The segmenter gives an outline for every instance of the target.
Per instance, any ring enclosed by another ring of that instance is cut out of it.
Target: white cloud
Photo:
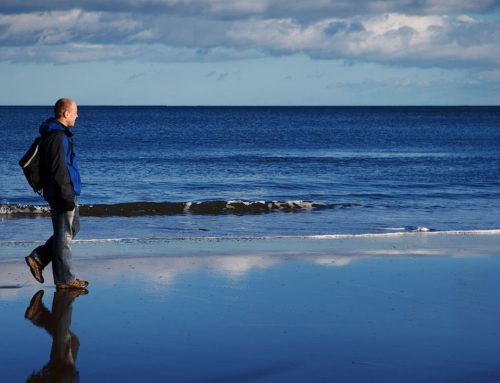
[[[496,65],[500,62],[500,36],[500,26],[496,24],[467,21],[446,16],[412,16],[397,14],[387,14],[363,18],[345,19],[334,18],[321,20],[315,23],[303,26],[293,19],[247,20],[235,23],[228,33],[228,37],[237,45],[263,49],[276,54],[306,52],[312,57],[327,58],[340,58],[384,62],[400,63],[420,66],[459,65],[467,64]],[[489,36],[483,32],[479,33],[482,27],[490,30]],[[476,34],[477,39],[471,38],[469,33]]]
[[[467,15],[461,15],[456,18],[457,21],[465,23],[477,23],[477,20]]]
[[[287,8],[282,0],[258,0],[251,2],[240,0],[212,0],[201,3],[191,0],[144,1],[140,2],[110,2],[107,10],[83,10],[99,8],[98,3],[81,1],[82,9],[76,9],[10,14],[0,14],[0,60],[19,59],[61,62],[139,59],[146,61],[202,61],[234,59],[271,55],[304,53],[314,58],[378,62],[405,66],[478,67],[482,68],[495,67],[500,64],[500,23],[495,19],[475,18],[462,12],[454,15],[428,14],[433,9],[458,10],[485,10],[495,6],[490,0],[477,1],[468,6],[462,6],[456,1],[439,2],[430,0],[418,3],[410,0],[395,2],[381,1],[364,3],[364,8],[370,8],[370,12],[355,12],[351,3],[314,0],[310,3],[291,1]],[[392,9],[418,9],[420,14],[389,11]],[[129,12],[134,7],[143,10],[154,8],[159,12]],[[336,16],[334,9],[342,9],[348,16]],[[315,17],[303,18],[300,12],[308,12]],[[20,2],[10,1],[11,7],[21,7]],[[375,13],[375,8],[384,12]]]
[[[95,44],[84,44],[72,43],[65,46],[65,49],[58,49],[52,50],[50,56],[54,61],[64,63],[92,61],[119,59],[125,57],[126,52],[116,47],[109,47],[105,45]]]
[[[471,0],[467,1],[459,0],[426,0],[420,3],[422,3],[421,7],[422,11],[429,13],[444,13],[452,11],[457,12],[459,11],[464,12],[479,12],[497,7],[498,7],[498,2],[495,0]],[[418,7],[417,1],[411,1],[412,5]]]
[[[257,48],[266,49],[278,52],[296,52],[311,47],[315,47],[321,44],[323,37],[321,31],[315,26],[307,27],[303,27],[292,19],[277,19],[263,20],[253,19],[235,23],[227,34],[228,38],[238,46],[243,47],[250,44]]]
[[[0,44],[5,45],[44,44],[46,45],[69,42],[94,41],[115,43],[123,38],[122,36],[132,36],[138,32],[141,24],[126,16],[94,12],[84,12],[80,10],[63,11],[14,15],[0,15],[0,30],[4,30],[0,34]]]
[[[230,14],[243,15],[256,14],[260,14],[265,12],[270,7],[273,2],[272,0],[254,0],[250,1],[246,0],[214,0],[205,2],[208,7],[210,13],[219,15]]]
[[[327,17],[352,17],[360,15],[370,15],[384,13],[398,13],[414,15],[474,13],[487,13],[499,8],[498,0],[358,0],[354,2],[345,0],[205,0],[111,0],[104,1],[92,0],[74,0],[70,2],[63,0],[38,0],[34,3],[23,0],[3,0],[0,4],[0,13],[10,14],[55,11],[66,11],[70,9],[80,9],[86,11],[118,13],[135,13],[178,16],[196,16],[223,19],[239,19],[254,16],[265,18],[292,18],[303,21],[307,20],[312,21]]]

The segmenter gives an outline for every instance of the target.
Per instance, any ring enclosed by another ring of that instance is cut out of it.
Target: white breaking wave
[[[400,231],[402,230],[412,232],[427,232],[436,231],[433,229],[425,227],[408,226],[406,227],[397,227],[391,228],[393,227],[388,227],[384,228],[384,227],[378,229],[384,230],[391,231]]]
[[[0,215],[10,215],[15,213],[19,214],[32,215],[46,215],[50,214],[50,207],[47,205],[26,205],[18,204],[16,205],[0,204]]]
[[[410,231],[387,233],[373,233],[351,234],[331,234],[309,235],[295,235],[288,236],[284,235],[266,236],[242,236],[228,237],[219,236],[165,237],[135,237],[113,238],[91,239],[84,239],[74,240],[73,243],[115,243],[138,242],[161,241],[250,241],[288,239],[309,239],[313,240],[330,239],[367,238],[427,235],[500,235],[500,229],[490,229],[488,230],[461,230],[439,231]],[[3,240],[0,244],[14,244],[43,243],[46,241],[27,241]]]

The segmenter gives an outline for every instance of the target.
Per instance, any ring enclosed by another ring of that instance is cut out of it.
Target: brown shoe
[[[29,320],[33,320],[43,306],[42,303],[42,299],[44,294],[44,290],[40,290],[36,293],[35,293],[31,300],[29,305],[25,313],[25,318]]]
[[[56,288],[59,289],[85,289],[88,285],[88,283],[89,282],[78,279],[74,279],[74,280],[66,284],[56,284]]]
[[[36,261],[34,257],[30,256],[28,256],[24,258],[26,262],[29,267],[32,274],[35,279],[40,283],[44,283],[44,279],[42,273],[42,266]]]

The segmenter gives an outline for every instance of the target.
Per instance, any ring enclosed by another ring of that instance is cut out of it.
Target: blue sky
[[[74,98],[81,105],[451,105],[500,105],[500,0],[360,0],[355,2],[324,0],[115,0],[36,1],[2,0],[0,7],[0,105],[49,105],[62,96]]]

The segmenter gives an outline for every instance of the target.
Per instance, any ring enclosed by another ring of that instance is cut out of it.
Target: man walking
[[[46,181],[43,191],[43,198],[50,204],[53,229],[53,234],[44,245],[37,247],[25,260],[37,282],[44,283],[42,272],[51,261],[54,281],[58,289],[84,289],[88,286],[88,282],[75,278],[72,269],[72,256],[71,243],[73,238],[79,231],[79,215],[75,197],[80,194],[81,186],[80,177],[76,160],[71,129],[73,127],[78,116],[76,103],[72,100],[63,97],[57,101],[54,107],[54,117],[47,120],[39,127],[42,140],[39,148],[40,152],[40,166],[42,178]]]

